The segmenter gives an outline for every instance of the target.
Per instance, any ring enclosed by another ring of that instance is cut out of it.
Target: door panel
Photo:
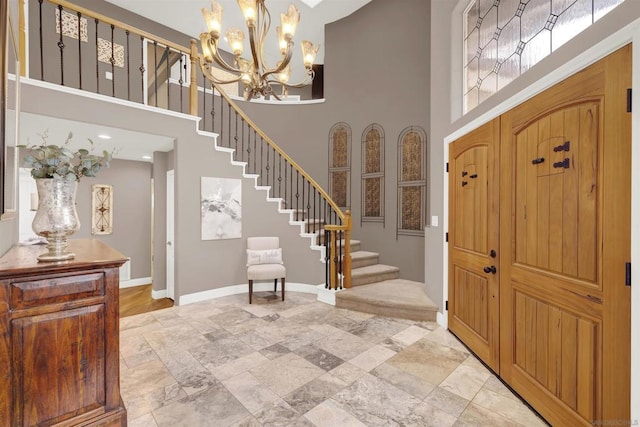
[[[626,88],[631,86],[630,45],[618,51],[501,116],[501,132],[500,245],[504,249],[500,259],[500,375],[553,425],[590,425],[593,421],[629,419],[630,293],[624,282],[624,264],[630,257],[630,116],[626,111]]]
[[[499,283],[497,270],[489,270],[498,265],[499,240],[498,235],[499,220],[498,177],[498,167],[499,118],[452,143],[450,147],[450,177],[449,282],[449,329],[461,339],[492,369],[499,371]]]

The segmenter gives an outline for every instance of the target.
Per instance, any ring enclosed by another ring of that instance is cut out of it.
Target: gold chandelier
[[[282,86],[282,96],[286,96],[288,87],[302,87],[311,83],[314,77],[313,64],[319,48],[309,41],[302,41],[303,61],[307,76],[300,82],[293,84],[289,82],[291,71],[290,62],[294,45],[293,38],[300,16],[298,9],[291,3],[286,14],[281,14],[281,26],[276,27],[281,58],[272,68],[266,64],[264,50],[265,42],[271,23],[271,17],[264,0],[237,0],[247,26],[252,59],[242,58],[245,36],[242,30],[235,28],[228,29],[225,35],[234,58],[232,66],[221,56],[219,43],[222,26],[222,6],[215,0],[211,0],[211,9],[202,8],[202,12],[209,31],[200,35],[201,44],[204,61],[200,61],[203,72],[208,79],[217,84],[227,84],[241,81],[244,85],[244,98],[248,100],[260,96],[272,96],[279,100],[280,96],[274,92],[271,85],[275,83]],[[214,63],[219,67],[233,74],[234,78],[226,79],[215,76],[213,70]]]

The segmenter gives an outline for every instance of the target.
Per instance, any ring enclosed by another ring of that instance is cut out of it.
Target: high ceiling
[[[301,17],[294,39],[296,45],[291,63],[292,67],[292,82],[301,79],[304,74],[302,64],[300,45],[302,40],[307,40],[322,45],[315,61],[320,64],[324,63],[324,25],[333,22],[349,15],[372,0],[265,0],[271,16],[272,22],[269,40],[265,49],[267,60],[273,66],[280,57],[275,34],[275,27],[280,25],[280,13],[285,13],[289,4],[294,4],[300,12]],[[210,7],[210,1],[206,0],[105,0],[111,3],[162,24],[193,37],[197,39],[200,33],[206,31],[206,26],[200,9]],[[223,32],[232,27],[243,29],[246,35],[246,26],[236,0],[217,0],[223,6]],[[245,52],[248,52],[248,39],[245,39]],[[223,41],[223,50],[228,46]]]
[[[71,130],[74,134],[71,147],[86,147],[88,138],[94,140],[96,152],[116,150],[115,158],[150,162],[153,151],[170,151],[173,147],[173,139],[165,137],[106,127],[89,123],[83,123],[36,115],[22,112],[20,121],[21,127],[20,139],[22,143],[38,144],[42,142],[39,134],[48,131],[48,143],[62,144]],[[292,3],[300,10],[301,18],[295,38],[296,47],[292,61],[293,69],[298,69],[298,73],[292,72],[292,81],[302,77],[301,55],[299,49],[300,41],[307,40],[322,44],[316,63],[323,63],[324,53],[324,25],[347,16],[372,0],[267,0],[267,5],[272,15],[272,34],[280,21],[279,15]],[[111,3],[197,38],[199,33],[206,30],[200,9],[210,5],[209,0],[105,0]],[[236,0],[217,0],[223,5],[223,31],[230,27],[246,28]],[[280,55],[276,48],[272,53],[266,52],[268,59]],[[101,134],[110,135],[110,139],[100,139]],[[274,39],[273,46],[277,47]]]

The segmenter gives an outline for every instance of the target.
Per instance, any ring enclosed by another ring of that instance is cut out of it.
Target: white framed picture
[[[201,240],[237,239],[242,237],[242,213],[241,206],[242,202],[241,179],[206,177],[201,177]]]

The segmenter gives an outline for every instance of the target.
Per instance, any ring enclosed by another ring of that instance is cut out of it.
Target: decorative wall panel
[[[92,235],[99,235],[112,234],[113,230],[113,189],[111,185],[92,185]]]
[[[384,130],[379,124],[371,124],[363,131],[362,138],[362,190],[361,221],[384,222]]]
[[[398,215],[397,234],[412,235],[424,235],[426,200],[426,175],[425,171],[426,159],[426,133],[421,127],[409,126],[402,131],[398,140]]]
[[[114,65],[118,67],[123,68],[125,64],[125,55],[124,46],[113,42],[113,49],[111,42],[102,38],[98,38],[98,44],[97,48],[98,52],[98,61],[106,63],[111,64],[113,59]]]
[[[350,205],[350,196],[351,148],[351,128],[347,123],[339,122],[332,127],[329,133],[329,193],[338,206],[343,209],[349,209]]]
[[[78,32],[80,32],[80,39],[83,43],[88,41],[87,24],[87,18],[80,18],[80,31],[78,31],[78,15],[62,10],[62,35],[71,38],[78,39]],[[55,17],[56,21],[55,25],[56,33],[60,35],[60,10],[55,8]]]

